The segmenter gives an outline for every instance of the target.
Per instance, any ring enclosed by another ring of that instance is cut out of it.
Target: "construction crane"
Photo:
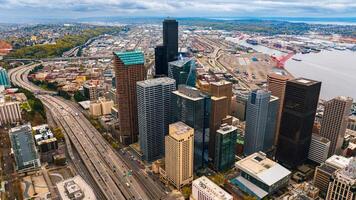
[[[287,55],[279,57],[273,56],[271,56],[277,63],[276,67],[279,68],[283,69],[286,61],[295,55],[295,53],[288,53]]]

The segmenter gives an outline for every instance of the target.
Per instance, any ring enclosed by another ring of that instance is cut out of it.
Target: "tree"
[[[71,95],[67,92],[63,90],[59,90],[58,93],[58,95],[68,100],[72,99],[71,98]]]
[[[76,102],[79,102],[89,100],[83,95],[82,94],[80,91],[76,91],[74,94],[74,98]]]

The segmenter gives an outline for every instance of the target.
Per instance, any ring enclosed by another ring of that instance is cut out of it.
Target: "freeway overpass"
[[[92,60],[107,59],[111,59],[114,57],[112,56],[91,56],[89,57],[64,57],[46,58],[37,58],[39,59],[23,58],[19,59],[15,58],[5,58],[2,60],[8,61],[29,62],[33,62],[40,61],[44,62],[53,61],[71,61],[88,60]]]

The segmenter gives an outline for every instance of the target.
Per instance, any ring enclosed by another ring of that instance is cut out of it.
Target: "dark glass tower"
[[[168,65],[167,54],[167,50],[166,46],[162,45],[158,45],[160,46],[156,46],[155,51],[155,72],[156,76],[168,76]]]
[[[303,78],[298,78],[287,82],[283,109],[279,136],[276,155],[276,159],[281,163],[290,168],[294,168],[303,163],[307,159],[312,133],[312,129],[317,108],[321,84],[321,82],[316,81]]]
[[[176,60],[178,55],[178,23],[176,20],[172,19],[165,19],[163,22],[163,45],[166,46],[167,50],[167,56],[168,62],[170,62]]]

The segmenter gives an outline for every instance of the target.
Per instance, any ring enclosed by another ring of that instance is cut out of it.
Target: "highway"
[[[50,112],[57,124],[60,124],[65,134],[73,145],[78,153],[83,163],[88,170],[91,176],[102,192],[106,199],[140,199],[144,200],[149,199],[159,199],[165,194],[163,189],[156,186],[153,180],[143,177],[139,169],[131,168],[134,166],[126,161],[102,136],[91,124],[79,110],[69,102],[59,97],[53,96],[53,92],[45,91],[29,82],[27,78],[28,74],[35,66],[30,64],[13,69],[9,71],[9,76],[13,84],[24,88],[30,91],[36,91],[38,97]],[[132,169],[133,176],[126,175]],[[71,159],[75,159],[73,155],[69,152]]]

